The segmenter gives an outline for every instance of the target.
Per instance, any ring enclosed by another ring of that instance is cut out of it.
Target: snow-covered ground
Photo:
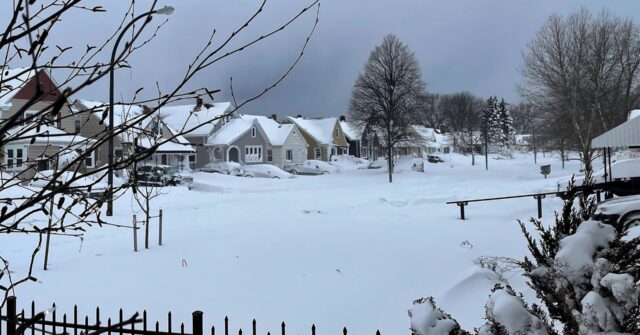
[[[140,252],[132,252],[132,231],[120,228],[89,228],[84,241],[53,237],[49,271],[43,272],[41,256],[36,263],[38,282],[20,286],[17,293],[21,307],[26,308],[33,298],[42,307],[55,302],[61,312],[70,311],[75,303],[88,314],[100,305],[102,316],[115,315],[121,306],[127,314],[146,309],[153,320],[166,320],[165,313],[171,309],[175,321],[189,321],[193,310],[204,310],[205,324],[221,325],[225,315],[229,315],[231,327],[249,329],[251,320],[256,318],[260,332],[277,330],[281,320],[287,321],[288,333],[306,333],[313,322],[321,334],[338,334],[344,325],[354,334],[395,334],[407,332],[410,324],[407,312],[415,298],[433,295],[438,305],[451,314],[467,329],[480,325],[495,275],[473,263],[479,256],[499,256],[520,258],[528,253],[516,219],[527,220],[536,214],[536,200],[529,198],[470,204],[466,209],[468,221],[459,220],[459,208],[445,201],[556,190],[556,181],[579,170],[577,162],[572,161],[561,171],[559,158],[540,158],[536,166],[531,155],[518,155],[512,160],[490,160],[490,170],[485,172],[483,157],[477,157],[476,166],[471,166],[469,157],[451,155],[444,164],[425,164],[425,173],[412,171],[408,166],[400,166],[392,184],[387,183],[386,171],[361,169],[344,161],[339,174],[275,180],[195,173],[196,188],[169,187],[166,194],[154,200],[153,206],[164,210],[164,246],[157,246],[157,224],[152,225],[152,248],[144,251],[142,237],[139,233]],[[1,235],[0,254],[9,258],[16,273],[24,271],[35,236]],[[132,212],[140,212],[128,194],[117,200],[113,223],[130,224]],[[562,200],[550,197],[543,200],[544,220],[551,220]],[[516,271],[503,275],[532,302],[533,298]],[[539,172],[539,164],[552,164],[552,173],[546,180]]]

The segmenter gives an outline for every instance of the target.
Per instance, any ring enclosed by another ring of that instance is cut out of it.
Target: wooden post
[[[136,252],[138,251],[137,244],[137,224],[136,215],[133,215],[133,236],[134,248],[134,252]]]
[[[6,334],[9,335],[16,335],[17,322],[16,307],[16,298],[15,296],[11,296],[7,298],[7,313]]]
[[[192,329],[193,333],[191,334],[196,335],[203,335],[203,312],[201,311],[194,311],[192,314],[193,327]]]
[[[163,211],[161,208],[159,211],[159,246],[162,246],[162,235],[163,217]]]
[[[542,199],[545,198],[545,195],[535,195],[534,198],[535,199],[537,200],[537,205],[538,219],[541,219],[542,217]]]

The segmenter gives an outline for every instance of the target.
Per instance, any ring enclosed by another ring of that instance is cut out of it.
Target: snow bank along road
[[[192,310],[204,310],[205,324],[221,325],[226,314],[230,317],[232,327],[249,329],[251,320],[256,317],[260,332],[278,329],[280,321],[285,320],[290,333],[306,333],[313,322],[321,334],[338,334],[344,325],[354,334],[374,334],[377,328],[385,335],[406,332],[409,326],[407,311],[414,299],[430,295],[467,328],[479,325],[484,312],[483,304],[495,279],[491,272],[480,269],[473,261],[481,256],[502,256],[520,258],[527,253],[516,219],[527,220],[536,214],[536,201],[528,198],[473,204],[467,207],[468,221],[458,221],[458,207],[444,203],[451,200],[555,190],[555,180],[575,172],[578,166],[572,165],[561,171],[558,159],[541,159],[543,164],[552,163],[552,175],[545,180],[530,156],[518,156],[513,160],[490,160],[490,171],[485,171],[482,162],[472,168],[470,158],[453,155],[445,164],[426,164],[425,174],[400,167],[392,184],[388,184],[384,170],[357,170],[352,166],[344,166],[340,174],[281,180],[231,177],[214,174],[196,173],[197,186],[192,192],[183,187],[167,188],[167,193],[154,201],[153,207],[164,209],[164,246],[157,247],[156,226],[152,223],[152,248],[133,253],[131,230],[111,228],[89,228],[83,243],[76,239],[53,238],[49,272],[40,271],[42,260],[37,260],[36,283],[23,284],[17,292],[22,309],[34,298],[40,307],[56,302],[60,314],[78,304],[80,310],[90,315],[96,306],[100,306],[103,317],[117,315],[118,308],[123,307],[126,314],[146,309],[153,320],[166,320],[166,312],[172,310],[176,321],[189,321]],[[0,254],[9,258],[16,272],[24,271],[35,236],[0,236]],[[114,222],[128,224],[133,213],[141,214],[128,194],[117,200]],[[548,198],[544,200],[544,219],[551,221],[560,199]],[[518,289],[530,295],[518,273],[511,271],[503,275]]]

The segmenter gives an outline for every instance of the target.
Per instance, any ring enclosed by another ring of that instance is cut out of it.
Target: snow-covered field
[[[469,157],[453,155],[443,164],[426,164],[424,174],[403,166],[394,176],[394,184],[388,184],[385,170],[359,170],[347,163],[338,174],[277,180],[195,173],[196,187],[190,191],[185,187],[166,188],[167,193],[154,201],[153,206],[164,210],[164,246],[157,246],[157,224],[152,225],[152,247],[145,251],[141,234],[138,240],[142,250],[134,254],[131,229],[90,227],[84,240],[53,237],[49,271],[42,272],[42,258],[36,264],[38,282],[21,285],[17,293],[21,307],[26,308],[33,298],[41,307],[56,302],[60,312],[70,311],[75,303],[88,315],[99,305],[102,315],[115,315],[121,306],[127,314],[146,309],[151,319],[165,321],[166,312],[171,310],[175,321],[189,321],[193,310],[204,310],[205,324],[221,325],[226,314],[233,329],[249,329],[251,320],[256,318],[260,332],[277,330],[281,320],[286,321],[289,334],[306,333],[313,322],[321,334],[338,334],[344,325],[354,334],[396,334],[407,332],[410,324],[407,313],[413,300],[423,296],[433,295],[439,305],[469,329],[480,324],[495,275],[473,263],[479,256],[500,256],[520,258],[528,253],[516,219],[527,220],[536,214],[536,201],[529,198],[470,204],[466,209],[468,221],[459,220],[459,208],[445,201],[555,190],[556,181],[577,171],[579,165],[573,160],[563,171],[557,158],[539,158],[538,164],[552,164],[552,174],[545,180],[530,155],[518,155],[512,160],[490,160],[490,170],[484,171],[484,157],[478,157],[476,166],[471,166]],[[9,258],[15,272],[24,272],[35,237],[4,235],[0,237],[0,254]],[[117,199],[114,223],[130,224],[132,214],[139,211],[129,195]],[[551,197],[543,200],[544,220],[551,220],[562,200]],[[532,297],[517,272],[506,272],[505,277],[531,301]]]

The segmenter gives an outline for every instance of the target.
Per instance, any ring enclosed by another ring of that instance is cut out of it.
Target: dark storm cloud
[[[302,60],[288,79],[267,96],[247,107],[245,113],[316,116],[346,114],[352,84],[371,50],[388,33],[394,33],[413,50],[420,62],[429,91],[443,93],[466,90],[481,96],[498,95],[515,102],[518,98],[513,86],[521,80],[517,69],[522,60],[522,51],[548,17],[552,13],[567,14],[585,6],[596,14],[606,6],[614,14],[640,21],[640,3],[636,0],[603,1],[511,0],[459,0],[449,1],[405,0],[388,1],[366,0],[323,0],[318,28]],[[134,69],[117,72],[117,96],[129,97],[137,87],[144,86],[147,94],[152,94],[157,80],[163,88],[169,88],[181,78],[189,62],[207,39],[213,28],[219,29],[214,43],[218,43],[259,5],[259,1],[237,0],[216,1],[166,0],[160,4],[174,6],[176,10],[155,40],[138,53],[130,62]],[[223,88],[218,100],[228,100],[229,77],[234,76],[234,87],[240,99],[259,92],[282,74],[295,59],[315,18],[313,13],[308,13],[304,18],[281,34],[204,72],[192,81],[190,88],[203,86]],[[118,16],[126,7],[125,1],[108,2],[109,13],[98,15],[76,15],[56,33],[59,39],[70,44],[83,45],[103,37],[117,25]],[[239,40],[244,40],[278,26],[289,17],[296,14],[308,1],[300,0],[271,0],[257,22]],[[83,98],[105,100],[107,95],[105,82],[82,93]],[[138,1],[140,11],[146,2]]]

